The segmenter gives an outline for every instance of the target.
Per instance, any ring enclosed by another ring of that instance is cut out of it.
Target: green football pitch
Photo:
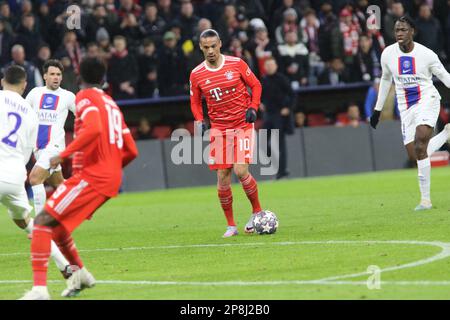
[[[279,229],[275,235],[245,235],[242,230],[250,215],[250,206],[240,185],[233,185],[234,209],[241,235],[226,239],[221,238],[226,226],[214,187],[191,188],[121,195],[109,202],[99,210],[91,221],[87,221],[73,234],[83,261],[99,282],[95,288],[83,291],[77,299],[338,299],[450,299],[450,168],[432,169],[432,198],[434,206],[432,210],[417,213],[413,211],[419,199],[416,170],[392,171],[342,176],[301,179],[259,183],[260,197],[263,207],[276,213],[280,221]],[[29,240],[8,218],[3,206],[0,210],[0,299],[17,299],[31,286],[31,268],[29,258]],[[49,270],[49,288],[53,299],[58,299],[64,284],[52,261]]]

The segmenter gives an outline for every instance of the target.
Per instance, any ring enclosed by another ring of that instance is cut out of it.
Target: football
[[[271,234],[275,233],[277,229],[279,224],[278,219],[274,213],[268,210],[264,210],[254,216],[253,221],[254,228],[256,233],[259,234]]]

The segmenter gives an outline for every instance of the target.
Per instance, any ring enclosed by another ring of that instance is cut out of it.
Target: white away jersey
[[[22,184],[26,181],[27,174],[25,166],[29,159],[36,142],[38,126],[38,117],[29,104],[16,92],[4,90],[0,90],[0,181],[15,184]]]
[[[405,110],[417,104],[421,108],[430,108],[429,104],[433,101],[440,99],[440,96],[433,84],[432,78],[433,74],[441,79],[447,72],[437,56],[433,51],[418,43],[414,42],[414,47],[412,51],[408,53],[404,53],[400,48],[397,42],[385,48],[381,56],[381,63],[383,71],[383,79],[389,80],[393,77],[395,85],[399,111]]]
[[[68,114],[69,110],[75,113],[75,95],[70,91],[60,88],[56,90],[50,90],[45,86],[33,88],[27,96],[26,99],[37,113],[39,118],[39,127],[37,140],[35,145],[36,149],[45,149],[50,143],[59,150],[63,150],[65,147],[65,134],[64,127]]]

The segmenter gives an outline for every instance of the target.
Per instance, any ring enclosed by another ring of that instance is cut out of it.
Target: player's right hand
[[[370,124],[373,129],[377,129],[376,128],[378,124],[381,113],[380,111],[374,110],[372,116],[370,118]]]

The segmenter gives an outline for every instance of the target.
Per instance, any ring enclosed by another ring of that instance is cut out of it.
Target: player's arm
[[[380,116],[389,92],[392,82],[392,74],[389,68],[386,60],[387,56],[386,51],[383,51],[381,58],[382,75],[381,76],[377,100],[374,110],[370,119],[370,124],[375,130],[379,120]]]
[[[68,158],[77,151],[83,151],[101,135],[103,129],[102,127],[101,120],[98,108],[94,106],[90,106],[83,109],[80,116],[81,123],[81,127],[79,133],[69,146],[65,150],[58,155],[63,160]]]
[[[35,147],[37,139],[38,133],[38,119],[36,115],[36,118],[31,125],[29,129],[28,135],[27,144],[24,148],[24,159],[25,165],[28,163],[31,157],[32,152]]]
[[[241,77],[245,83],[250,88],[252,92],[251,97],[251,102],[247,109],[246,116],[246,122],[253,123],[256,119],[257,115],[256,112],[258,109],[261,101],[262,87],[261,83],[254,74],[246,63],[241,59],[239,62],[239,70]]]
[[[123,131],[122,129],[123,141],[123,146],[122,167],[128,166],[127,165],[138,156],[138,151],[137,146],[133,138],[131,133],[124,120],[123,115],[122,118],[122,125]]]
[[[204,120],[202,103],[201,98],[201,92],[196,80],[195,75],[191,71],[189,83],[190,89],[190,105],[192,113],[194,117],[195,123],[195,128],[196,132],[199,132],[202,136],[206,130],[206,126]]]
[[[433,51],[430,57],[432,58],[430,67],[432,74],[433,74],[448,88],[450,88],[450,75],[446,70],[439,59],[439,58]]]
[[[68,108],[75,116],[76,110],[76,96],[71,92],[69,92],[69,104]]]

